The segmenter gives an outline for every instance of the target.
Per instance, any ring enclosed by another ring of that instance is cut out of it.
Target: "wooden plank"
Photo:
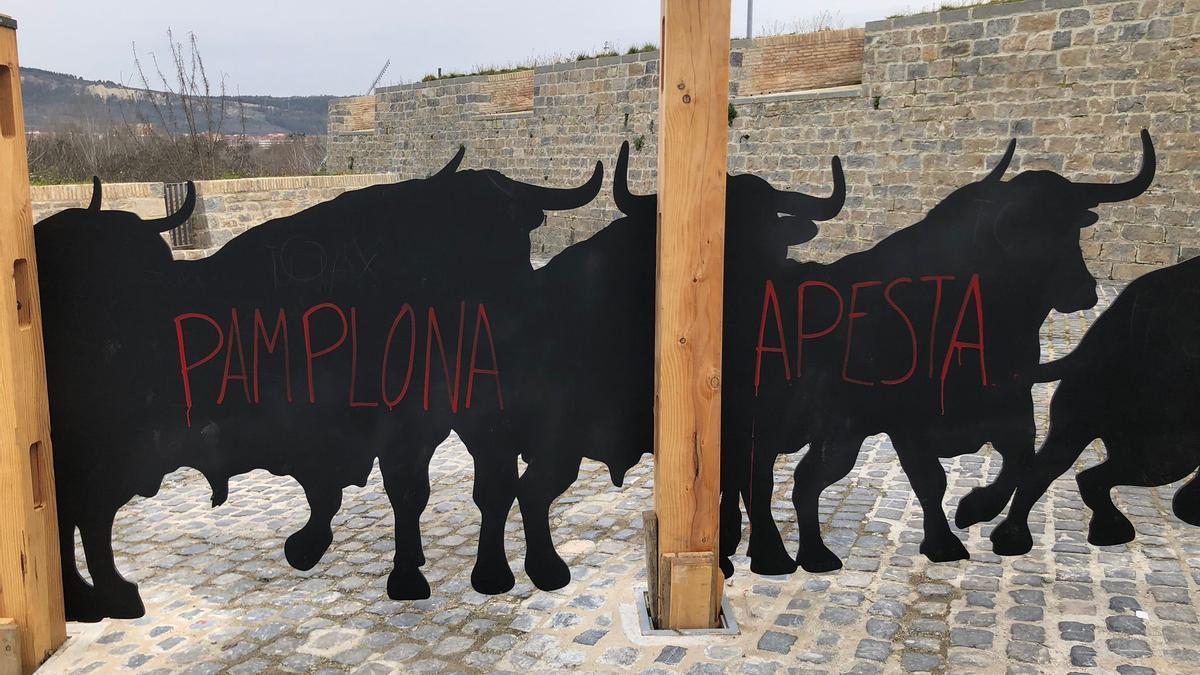
[[[21,675],[21,665],[19,643],[19,632],[15,621],[9,618],[0,618],[0,675]]]
[[[715,578],[713,571],[716,561],[715,554],[710,552],[665,554],[663,557],[667,559],[670,579],[665,615],[666,620],[674,627],[710,628],[714,627],[716,612],[712,602]]]
[[[66,639],[46,385],[23,112],[18,67],[15,24],[6,18],[0,20],[0,280],[0,387],[0,616],[12,617],[20,628],[22,668],[29,674]]]
[[[643,515],[644,533],[646,549],[647,587],[647,609],[653,624],[656,625],[659,620],[659,577],[658,529],[657,516],[654,511],[644,511]]]
[[[668,554],[658,556],[658,568],[657,583],[658,587],[656,615],[657,619],[656,628],[667,628],[670,624],[670,612],[671,570],[675,554]]]
[[[729,0],[662,0],[662,40],[659,101],[660,133],[658,164],[658,197],[655,394],[655,509],[658,515],[660,563],[659,575],[670,586],[666,628],[709,628],[712,622],[686,626],[687,622],[716,612],[674,612],[674,608],[694,605],[680,598],[692,594],[711,604],[714,571],[708,571],[707,582],[678,588],[674,581],[699,574],[692,569],[667,576],[660,561],[665,554],[716,552],[718,535],[721,334],[725,192],[727,165],[728,62],[730,11]]]
[[[710,604],[712,610],[711,623],[712,627],[720,627],[720,618],[723,590],[725,579],[724,575],[716,561],[715,554],[712,568],[713,576]]]

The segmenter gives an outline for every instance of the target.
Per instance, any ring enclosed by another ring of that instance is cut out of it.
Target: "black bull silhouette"
[[[548,209],[579,207],[597,194],[600,173],[578,190],[535,189],[492,172],[455,172],[457,160],[433,178],[359,191],[243,234],[205,262],[175,263],[158,233],[182,219],[146,224],[130,214],[73,209],[37,225],[68,605],[74,618],[141,615],[136,587],[121,579],[111,560],[111,517],[134,494],[153,495],[165,473],[189,465],[205,473],[220,504],[228,477],[259,467],[297,478],[313,510],[307,525],[287,540],[289,562],[311,568],[327,549],[343,486],[364,483],[376,457],[396,515],[396,553],[387,591],[395,598],[427,597],[418,519],[428,497],[428,461],[452,427],[466,443],[476,463],[475,499],[484,516],[473,582],[481,592],[504,592],[514,583],[503,548],[503,526],[515,497],[524,515],[529,577],[541,588],[559,588],[571,578],[550,539],[549,504],[575,480],[583,456],[607,463],[615,483],[650,449],[653,357],[654,200],[631,195],[624,185],[627,146],[618,161],[614,194],[626,216],[534,272],[528,262],[528,235]],[[1037,329],[1049,308],[1070,311],[1095,304],[1094,283],[1079,254],[1079,227],[1095,223],[1094,205],[1137,196],[1153,177],[1153,150],[1144,132],[1145,160],[1138,179],[1120,186],[1077,185],[1046,171],[1001,180],[1013,146],[992,175],[949,196],[925,221],[832,266],[805,265],[786,260],[788,246],[805,242],[842,207],[846,187],[834,158],[835,195],[824,200],[776,190],[754,176],[730,176],[726,246],[722,554],[732,553],[740,536],[739,494],[750,512],[752,570],[794,571],[768,512],[774,456],[813,443],[796,475],[803,564],[812,570],[837,566],[815,529],[817,495],[858,454],[854,436],[889,431],[929,447],[896,446],[927,515],[925,552],[944,559],[965,555],[941,514],[937,452],[970,452],[992,439],[1006,458],[1000,480],[959,509],[975,520],[995,517],[1020,476],[1014,460],[1032,454],[1032,401],[1018,374],[1038,361]],[[79,526],[95,588],[78,577],[68,541]],[[867,387],[879,400],[855,399],[855,387]],[[517,454],[529,464],[518,478]]]
[[[1015,556],[1029,551],[1033,544],[1027,521],[1030,510],[1054,479],[1065,473],[1092,440],[1102,439],[1106,453],[1105,462],[1078,473],[1077,480],[1082,500],[1094,511],[1087,539],[1095,546],[1131,542],[1135,533],[1132,524],[1113,504],[1110,492],[1117,485],[1162,486],[1194,474],[1200,462],[1200,257],[1144,275],[1130,284],[1088,330],[1076,349],[1065,357],[1037,368],[1035,381],[1061,380],[1051,400],[1048,436],[1018,485],[1006,519],[991,534],[995,553]],[[1176,491],[1172,506],[1175,515],[1188,524],[1200,526],[1200,479],[1194,476]]]
[[[76,619],[138,616],[145,612],[135,586],[122,579],[112,562],[111,529],[116,510],[136,495],[154,496],[164,475],[186,465],[201,471],[213,486],[213,505],[224,502],[228,477],[261,468],[297,478],[314,511],[308,524],[288,539],[286,551],[293,566],[311,568],[331,539],[327,520],[337,510],[343,485],[364,484],[382,446],[395,446],[381,463],[390,496],[405,507],[397,510],[397,569],[388,586],[419,585],[420,546],[416,518],[404,518],[430,489],[419,473],[420,453],[429,453],[449,432],[451,397],[460,398],[458,386],[413,363],[440,364],[460,315],[476,329],[464,399],[466,407],[499,405],[487,311],[498,290],[530,273],[528,233],[544,221],[544,209],[574,209],[594,199],[602,183],[601,166],[581,188],[558,190],[517,183],[493,171],[456,171],[462,153],[434,177],[362,189],[248,231],[205,260],[175,261],[160,234],[186,221],[196,198],[192,188],[179,214],[147,222],[127,212],[100,211],[99,181],[90,208],[66,210],[36,225],[55,460],[66,601],[69,614]],[[78,527],[94,586],[85,584],[75,566],[73,536]]]
[[[817,511],[821,491],[851,472],[866,437],[886,432],[923,510],[924,536],[920,551],[938,562],[970,557],[948,526],[942,507],[946,478],[938,458],[971,453],[990,441],[1004,460],[997,480],[964,496],[955,517],[960,528],[991,519],[1001,513],[1018,481],[1033,461],[1035,428],[1029,373],[1040,356],[1039,330],[1051,310],[1074,312],[1096,305],[1095,282],[1082,257],[1079,230],[1097,222],[1094,206],[1135,198],[1150,186],[1156,163],[1150,135],[1142,131],[1143,165],[1135,179],[1117,185],[1074,183],[1051,171],[1028,171],[1003,181],[1016,142],[985,179],[954,191],[918,223],[889,236],[870,249],[825,265],[797,262],[759,288],[759,320],[744,329],[756,331],[755,359],[737,360],[738,370],[726,369],[724,397],[741,387],[722,417],[722,563],[727,574],[741,532],[737,496],[746,504],[752,532],[748,550],[753,571],[775,575],[796,570],[771,515],[772,475],[777,455],[811,445],[795,469],[793,500],[799,522],[799,564],[812,573],[840,568],[840,559],[822,542]]]

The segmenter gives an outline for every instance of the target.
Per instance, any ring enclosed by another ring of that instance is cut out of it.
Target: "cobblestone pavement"
[[[513,511],[507,544],[519,586],[507,595],[479,596],[468,584],[480,519],[471,498],[472,465],[463,446],[452,437],[437,453],[432,470],[433,493],[422,523],[433,598],[408,604],[387,599],[384,586],[391,560],[393,519],[377,474],[365,489],[350,489],[335,524],[336,538],[330,553],[310,572],[297,572],[283,560],[283,540],[308,514],[302,493],[292,480],[258,472],[233,480],[227,505],[209,509],[209,489],[198,473],[183,470],[169,477],[157,498],[132,502],[119,514],[116,545],[119,568],[141,585],[148,616],[135,621],[107,621],[80,638],[46,669],[61,672],[313,672],[643,670],[694,672],[1117,672],[1123,675],[1200,671],[1200,634],[1194,600],[1200,579],[1200,530],[1188,528],[1170,514],[1172,489],[1118,489],[1118,503],[1137,526],[1138,538],[1132,545],[1096,548],[1085,544],[1087,516],[1069,471],[1032,513],[1035,549],[1023,558],[1000,558],[990,552],[988,524],[961,533],[972,559],[954,564],[933,564],[919,554],[920,511],[886,437],[874,437],[853,473],[824,494],[821,509],[827,540],[847,565],[832,574],[766,578],[741,571],[725,585],[742,632],[731,637],[645,638],[638,635],[633,592],[645,580],[640,513],[651,504],[651,463],[631,471],[623,490],[612,487],[602,466],[589,463],[574,488],[554,505],[555,538],[575,580],[560,592],[538,592],[521,571],[520,516]],[[948,512],[967,491],[998,470],[998,460],[985,452],[949,462]],[[1082,335],[1088,317],[1055,315],[1046,327],[1044,360],[1061,354]],[[797,535],[787,485],[796,457],[781,461],[774,509],[793,551]],[[1049,387],[1037,388],[1042,432]],[[1082,457],[1080,467],[1097,462],[1095,447]],[[1102,287],[1102,305],[1111,300],[1117,289]]]

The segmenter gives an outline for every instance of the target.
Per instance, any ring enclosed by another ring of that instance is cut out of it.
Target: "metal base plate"
[[[635,597],[637,607],[640,631],[643,636],[663,637],[680,636],[731,635],[737,635],[740,630],[733,612],[732,607],[726,596],[722,595],[721,602],[721,609],[718,616],[719,627],[704,629],[683,629],[679,630],[654,628],[648,609],[648,594],[645,588],[636,588]]]

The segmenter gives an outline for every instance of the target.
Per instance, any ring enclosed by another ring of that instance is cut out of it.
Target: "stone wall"
[[[754,81],[772,39],[731,43],[731,101],[737,114],[729,129],[730,171],[757,173],[778,185],[823,195],[829,190],[829,156],[843,157],[850,193],[843,213],[802,249],[802,255],[826,261],[867,247],[897,229],[914,222],[954,188],[981,177],[1000,156],[1009,137],[1019,140],[1012,171],[1050,168],[1073,179],[1113,181],[1129,176],[1139,166],[1138,130],[1149,128],[1159,150],[1159,171],[1151,190],[1134,202],[1100,207],[1101,223],[1085,230],[1085,252],[1099,277],[1129,279],[1154,268],[1200,254],[1200,233],[1195,226],[1200,184],[1200,43],[1197,34],[1200,0],[1022,0],[869,22],[865,27],[861,85],[758,95]],[[644,191],[652,190],[656,152],[657,52],[535,68],[531,111],[495,114],[483,110],[482,77],[468,77],[382,89],[375,96],[376,128],[357,132],[330,132],[331,167],[361,171],[390,171],[407,178],[436,172],[462,142],[468,149],[464,167],[492,167],[521,180],[558,185],[581,181],[595,159],[603,159],[609,172],[621,140],[631,141],[633,186]],[[535,250],[550,254],[592,233],[616,216],[607,189],[592,207],[554,216],[535,232]],[[331,116],[345,103],[334,101]]]
[[[287,177],[196,181],[197,203],[192,219],[196,242],[193,247],[175,250],[178,258],[204,257],[238,234],[268,220],[293,214],[315,204],[332,199],[345,191],[397,180],[394,174],[360,174],[356,175]],[[131,211],[144,218],[163,217],[166,211],[162,183],[115,183],[104,185],[102,208]],[[37,222],[63,209],[85,207],[91,199],[92,185],[33,186],[32,190],[33,218]]]
[[[145,218],[157,218],[165,215],[165,205],[163,184],[155,182],[104,184],[103,189],[103,208],[117,210],[133,211]],[[63,209],[86,207],[91,200],[93,187],[89,184],[83,184],[32,186],[32,216],[35,223]]]

